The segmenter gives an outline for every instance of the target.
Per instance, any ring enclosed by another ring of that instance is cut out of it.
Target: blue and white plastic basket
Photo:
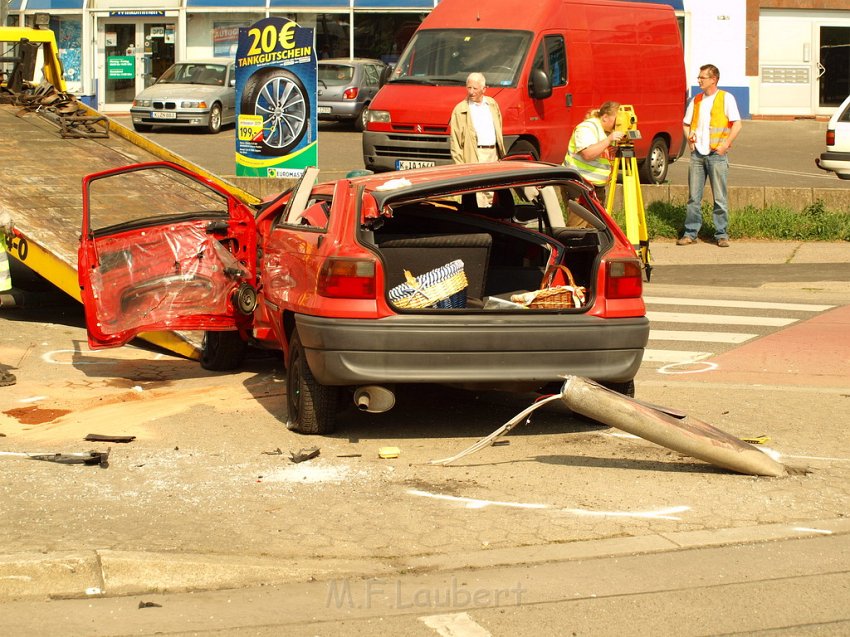
[[[465,274],[463,261],[455,260],[443,266],[416,277],[409,272],[405,271],[406,282],[396,286],[388,291],[389,299],[396,308],[407,309],[433,308],[442,309],[457,309],[466,307],[466,293],[468,282]]]

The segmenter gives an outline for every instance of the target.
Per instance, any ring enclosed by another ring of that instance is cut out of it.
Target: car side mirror
[[[529,86],[529,94],[535,99],[545,99],[551,96],[552,92],[552,85],[548,76],[544,70],[538,68],[531,71]]]

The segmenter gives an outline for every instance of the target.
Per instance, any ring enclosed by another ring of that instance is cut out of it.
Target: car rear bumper
[[[318,101],[317,118],[320,120],[330,120],[353,119],[359,117],[363,107],[363,103],[357,102],[326,102]],[[326,112],[321,112],[321,109],[330,109]]]
[[[599,381],[624,382],[633,379],[640,366],[650,330],[647,318],[608,319],[571,315],[566,322],[563,315],[503,315],[497,318],[470,315],[449,317],[395,316],[373,320],[346,320],[297,315],[296,323],[307,361],[315,378],[325,385],[353,385],[373,383],[472,383],[496,385],[525,382],[551,383],[566,374],[585,376]]]
[[[842,179],[850,179],[850,152],[827,152],[822,154],[816,159],[816,163],[821,169],[834,172]]]

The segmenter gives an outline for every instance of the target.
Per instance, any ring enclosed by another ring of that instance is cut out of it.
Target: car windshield
[[[319,63],[318,68],[318,80],[324,83],[328,86],[338,86],[351,83],[354,73],[354,67],[349,65],[337,64],[329,64]]]
[[[515,86],[532,37],[531,32],[521,31],[469,29],[436,30],[421,30],[416,33],[395,68],[390,81],[439,85],[465,85],[468,74],[472,72],[483,73],[489,86]]]
[[[195,84],[215,86],[220,86],[224,85],[226,73],[226,66],[217,64],[191,63],[180,63],[172,66],[164,72],[157,82],[159,84],[172,84],[176,83],[187,84]]]

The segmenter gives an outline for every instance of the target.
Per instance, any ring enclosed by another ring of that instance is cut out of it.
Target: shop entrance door
[[[128,19],[112,19],[102,23],[98,33],[102,58],[99,71],[98,109],[103,111],[112,112],[128,111],[135,96],[146,87],[151,85],[175,60],[175,24],[171,22],[157,22]]]
[[[819,29],[819,60],[817,65],[818,75],[818,106],[830,112],[842,102],[850,93],[850,26],[829,26],[821,25]]]

